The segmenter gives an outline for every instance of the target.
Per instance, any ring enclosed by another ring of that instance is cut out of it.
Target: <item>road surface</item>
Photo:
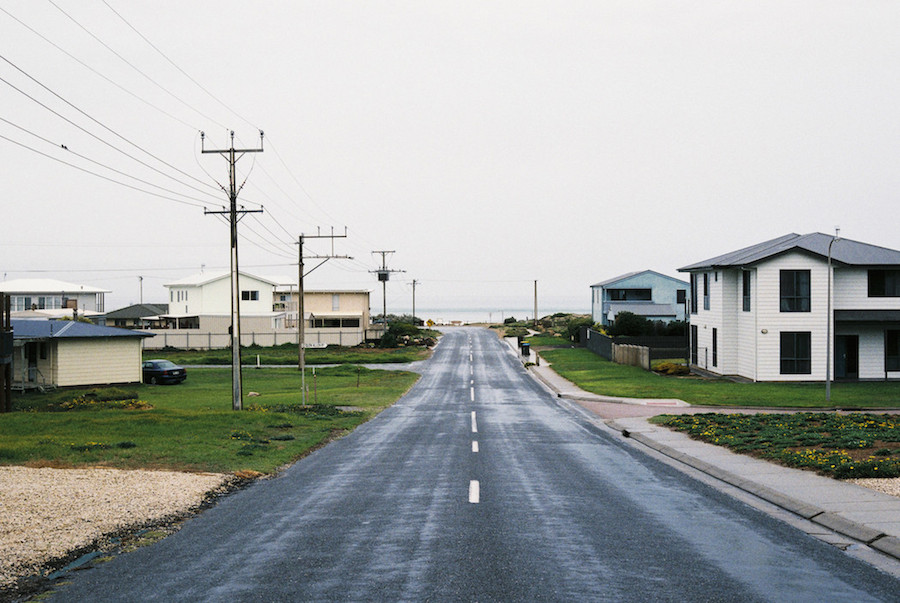
[[[165,540],[77,574],[55,592],[54,601],[495,601],[898,601],[900,581],[634,450],[557,404],[525,371],[509,349],[487,330],[463,327],[446,333],[416,386],[401,401],[352,433],[305,458],[276,478],[259,482],[221,501]]]

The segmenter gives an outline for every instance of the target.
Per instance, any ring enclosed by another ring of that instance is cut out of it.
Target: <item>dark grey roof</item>
[[[673,277],[665,275],[655,271],[647,269],[642,271],[636,271],[621,275],[592,285],[592,287],[605,287],[608,285],[634,277],[643,274],[648,273],[663,279],[669,280],[683,285],[688,286],[688,283]]]
[[[136,304],[107,313],[104,318],[111,319],[134,319],[159,315],[168,313],[169,304],[151,304]]]
[[[787,235],[680,268],[677,270],[686,272],[699,270],[721,268],[736,268],[753,265],[759,262],[793,250],[799,250],[825,258],[828,254],[828,247],[834,236],[821,233],[813,233],[802,235],[794,233]],[[900,251],[881,247],[839,237],[832,246],[832,258],[835,263],[851,266],[900,266]]]
[[[12,319],[11,323],[13,327],[14,339],[46,339],[79,338],[136,337],[149,337],[154,335],[133,330],[102,326],[75,321]]]

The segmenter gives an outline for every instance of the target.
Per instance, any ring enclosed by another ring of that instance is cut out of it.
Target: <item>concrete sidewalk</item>
[[[900,561],[900,498],[850,483],[821,476],[809,471],[784,467],[747,456],[734,453],[723,447],[696,441],[682,433],[650,424],[645,417],[631,417],[605,421],[610,427],[660,453],[747,492],[810,521],[867,545]]]
[[[900,561],[900,498],[850,483],[821,476],[809,471],[784,467],[747,456],[734,453],[723,447],[696,441],[682,433],[649,423],[647,417],[658,414],[675,414],[697,412],[758,412],[770,409],[749,409],[694,407],[680,400],[639,400],[601,396],[585,392],[553,371],[547,363],[528,367],[532,375],[560,397],[572,400],[596,417],[603,419],[606,425],[639,443],[668,457],[742,490],[813,523],[866,545]]]

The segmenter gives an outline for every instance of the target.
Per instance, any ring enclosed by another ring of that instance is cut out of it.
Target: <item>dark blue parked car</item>
[[[174,383],[182,383],[186,378],[186,369],[173,363],[170,360],[158,359],[152,360],[144,361],[142,366],[144,383],[157,384]]]

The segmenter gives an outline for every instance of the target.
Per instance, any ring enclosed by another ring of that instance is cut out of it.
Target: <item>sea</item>
[[[510,317],[520,320],[532,320],[534,316],[534,309],[513,308],[509,309],[487,309],[420,308],[416,307],[416,316],[424,321],[432,320],[437,325],[489,323],[501,323]],[[557,313],[590,314],[590,309],[579,308],[575,309],[542,309],[539,305],[538,310],[538,316],[543,317]],[[411,314],[412,308],[392,312],[398,314]]]

